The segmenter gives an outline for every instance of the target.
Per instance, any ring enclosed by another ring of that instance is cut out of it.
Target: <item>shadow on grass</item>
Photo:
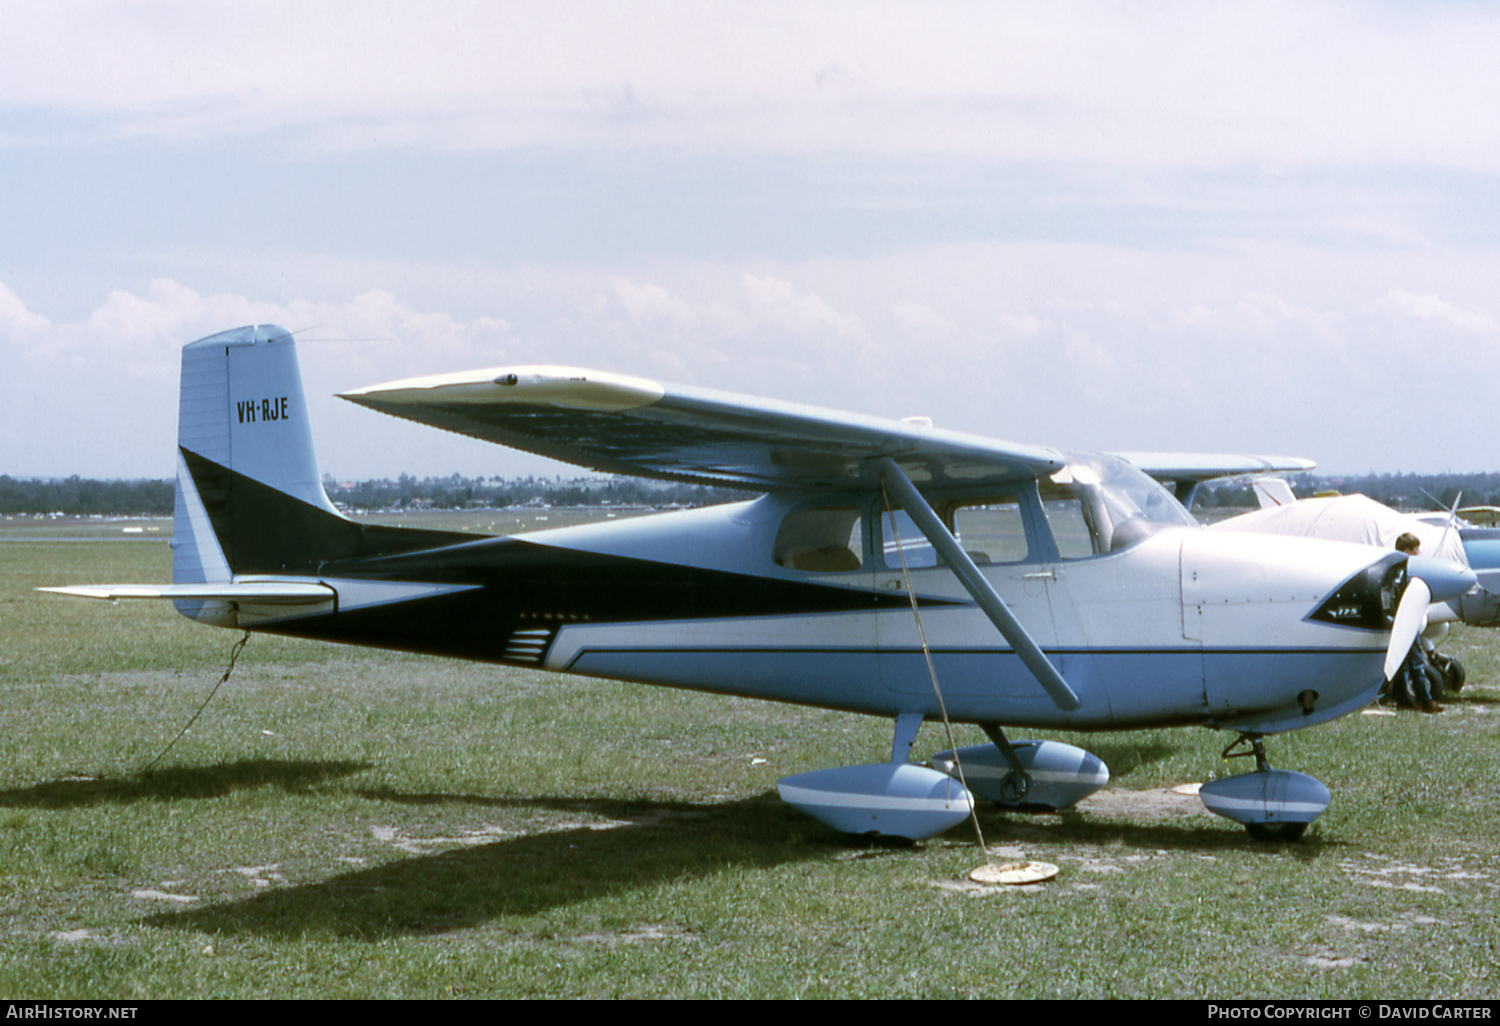
[[[1157,742],[1143,745],[1120,742],[1114,743],[1095,741],[1082,746],[1103,761],[1109,769],[1112,778],[1118,779],[1140,768],[1163,762],[1181,751],[1182,745],[1163,742]]]
[[[230,935],[245,933],[278,937],[330,935],[376,940],[392,936],[434,934],[481,925],[505,914],[522,915],[683,878],[698,878],[822,857],[841,841],[768,794],[728,803],[641,802],[555,798],[483,799],[438,795],[402,796],[411,802],[471,802],[490,806],[568,812],[621,824],[607,828],[569,827],[399,861],[338,875],[319,883],[283,888],[208,908],[157,915],[146,920],[149,925]]]
[[[329,762],[260,759],[206,766],[169,767],[123,777],[84,777],[55,780],[27,787],[0,791],[0,807],[52,809],[76,808],[104,804],[122,804],[146,800],[165,801],[210,799],[245,790],[271,786],[287,792],[302,792],[328,781],[367,770],[372,764],[346,761]]]
[[[1173,817],[1147,822],[1136,819],[1103,816],[1075,811],[1034,815],[998,810],[980,814],[981,825],[989,846],[1025,844],[1056,846],[1085,845],[1122,850],[1152,851],[1204,856],[1224,854],[1279,853],[1303,861],[1311,861],[1348,847],[1347,842],[1321,834],[1316,827],[1296,841],[1265,841],[1253,839],[1243,827],[1224,819],[1200,817]]]
[[[866,850],[870,858],[915,847],[846,837],[821,826],[780,802],[773,792],[731,802],[637,801],[553,797],[501,798],[442,793],[408,794],[379,790],[366,793],[370,799],[423,805],[460,804],[569,814],[590,818],[594,826],[573,825],[484,844],[404,858],[384,865],[342,873],[316,883],[281,888],[206,908],[163,913],[144,920],[150,926],[223,935],[252,935],[296,939],[332,936],[369,940],[437,934],[480,926],[506,915],[526,915],[679,880],[709,879],[720,873],[766,869]],[[1074,813],[1036,818],[994,813],[981,816],[990,846],[1021,843],[1037,846],[1044,858],[1048,847],[1112,846],[1207,855],[1257,848],[1302,860],[1316,859],[1338,845],[1312,836],[1296,844],[1257,844],[1239,830],[1181,819],[1146,824]]]

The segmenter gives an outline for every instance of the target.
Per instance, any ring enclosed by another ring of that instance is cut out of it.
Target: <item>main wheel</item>
[[[1462,689],[1466,681],[1466,672],[1461,662],[1455,658],[1446,655],[1438,654],[1433,656],[1432,663],[1442,676],[1444,689],[1448,694],[1455,694]]]
[[[1304,834],[1308,824],[1295,822],[1277,822],[1265,823],[1245,823],[1248,832],[1255,840],[1270,841],[1296,841]]]
[[[1001,781],[999,804],[1006,806],[1018,805],[1024,802],[1031,790],[1031,778],[1029,774],[1020,770],[1013,770]]]
[[[1431,697],[1434,701],[1439,701],[1445,697],[1445,676],[1434,666],[1430,664],[1423,669],[1427,680],[1428,690]]]

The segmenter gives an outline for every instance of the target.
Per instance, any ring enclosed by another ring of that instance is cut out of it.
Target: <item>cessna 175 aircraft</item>
[[[1060,742],[1010,740],[1006,728],[1102,731],[1178,725],[1223,728],[1254,752],[1258,769],[1203,785],[1204,805],[1264,836],[1297,836],[1329,803],[1329,791],[1311,776],[1269,768],[1262,738],[1349,714],[1377,696],[1384,664],[1405,656],[1430,598],[1467,592],[1475,578],[1464,567],[1327,541],[1208,532],[1146,471],[1183,480],[1307,465],[1305,461],[1167,454],[1132,464],[1110,455],[1067,453],[886,420],[570,368],[521,366],[406,380],[350,392],[342,398],[387,413],[606,472],[749,487],[765,494],[740,503],[498,538],[360,524],[337,513],[321,486],[292,335],[264,324],[218,333],[183,348],[172,584],[50,588],[91,598],[170,598],[182,614],[208,624],[798,703],[889,717],[896,727],[889,761],[796,774],[778,784],[786,801],[842,831],[927,838],[968,817],[976,794],[1006,804],[1065,808],[1107,782],[1108,770],[1096,756]],[[994,742],[934,756],[934,769],[907,761],[920,724],[945,710],[950,720],[979,724]]]

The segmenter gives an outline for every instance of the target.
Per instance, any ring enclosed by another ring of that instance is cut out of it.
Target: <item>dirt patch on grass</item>
[[[634,946],[664,941],[694,941],[698,940],[691,932],[680,927],[668,924],[644,923],[622,932],[603,932],[582,934],[572,939],[577,943],[590,944],[601,944],[611,949],[624,946]]]
[[[1493,874],[1475,869],[1470,864],[1473,860],[1458,855],[1441,855],[1432,860],[1432,864],[1419,864],[1368,853],[1361,860],[1342,860],[1339,867],[1353,879],[1370,887],[1421,893],[1444,894],[1463,888],[1477,887],[1493,892],[1500,888]],[[1483,870],[1483,863],[1477,868]]]
[[[1196,785],[1184,785],[1180,788],[1137,790],[1106,788],[1079,802],[1075,808],[1077,812],[1105,817],[1134,816],[1158,819],[1210,815],[1196,794]]]

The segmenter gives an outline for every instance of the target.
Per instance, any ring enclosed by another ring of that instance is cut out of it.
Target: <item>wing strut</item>
[[[996,627],[1057,706],[1064,711],[1077,710],[1081,705],[1081,701],[1008,608],[941,520],[896,463],[890,457],[882,457],[874,462],[892,496],[945,561],[963,586]]]

